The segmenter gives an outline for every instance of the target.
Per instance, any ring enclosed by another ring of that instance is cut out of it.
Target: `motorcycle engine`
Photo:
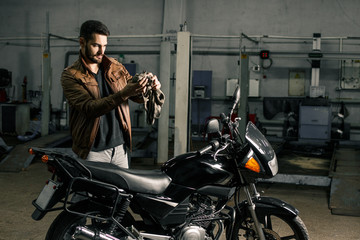
[[[203,227],[195,226],[188,226],[184,228],[183,227],[182,232],[180,238],[180,240],[204,240],[205,238],[205,229],[201,228]]]
[[[211,223],[211,219],[215,217],[215,207],[213,201],[210,197],[198,194],[193,194],[191,201],[190,199],[189,209],[189,213],[188,218],[190,218],[190,222],[196,222],[196,224],[204,228],[208,228]]]
[[[204,240],[211,239],[206,232],[206,231],[212,222],[212,220],[214,217],[215,207],[211,198],[198,194],[194,194],[191,199],[189,206],[189,213],[187,217],[187,220],[190,224],[186,226],[181,230],[180,239],[183,240]]]

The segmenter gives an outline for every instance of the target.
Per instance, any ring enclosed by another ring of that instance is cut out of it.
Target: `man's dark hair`
[[[110,33],[107,27],[102,22],[95,20],[88,20],[81,25],[80,32],[80,37],[82,37],[87,41],[91,39],[92,38],[92,34],[95,33],[108,36],[110,35]]]

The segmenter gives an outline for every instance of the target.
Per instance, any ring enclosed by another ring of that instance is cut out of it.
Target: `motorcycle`
[[[245,136],[241,137],[238,129],[240,118],[230,119],[240,99],[240,89],[236,88],[233,98],[233,105],[228,116],[221,114],[221,121],[224,131],[220,132],[220,122],[216,119],[209,120],[206,126],[206,132],[213,137],[207,146],[197,151],[184,153],[169,160],[156,170],[123,169],[109,163],[93,162],[81,160],[53,149],[31,148],[29,151],[36,156],[40,156],[53,174],[33,203],[35,210],[32,215],[33,220],[41,220],[48,212],[62,210],[51,225],[45,238],[49,240],[72,239],[133,240],[137,239],[164,240],[206,240],[229,239],[267,240],[288,239],[305,240],[309,239],[308,232],[296,208],[281,200],[270,197],[260,196],[255,185],[258,179],[268,179],[274,177],[278,171],[276,154],[268,141],[252,122],[247,123]],[[240,194],[243,189],[244,195]]]

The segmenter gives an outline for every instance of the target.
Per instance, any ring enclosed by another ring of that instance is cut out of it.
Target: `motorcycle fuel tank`
[[[173,183],[197,189],[209,185],[213,185],[228,186],[230,182],[234,175],[233,171],[237,168],[232,166],[231,167],[232,161],[228,159],[224,156],[218,155],[215,161],[212,154],[205,154],[200,156],[195,152],[191,152],[180,155],[169,160],[162,166],[162,171],[164,171],[167,175],[171,177]]]

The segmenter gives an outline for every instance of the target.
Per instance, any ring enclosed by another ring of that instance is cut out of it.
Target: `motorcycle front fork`
[[[255,229],[258,235],[260,240],[266,240],[265,237],[262,227],[259,221],[258,220],[255,209],[255,205],[252,200],[252,196],[250,193],[249,187],[248,186],[244,186],[246,187],[243,187],[244,191],[245,192],[248,205],[248,208],[254,223],[255,227]],[[252,183],[250,186],[254,197],[258,198],[260,195],[257,191],[255,186],[256,185]]]

